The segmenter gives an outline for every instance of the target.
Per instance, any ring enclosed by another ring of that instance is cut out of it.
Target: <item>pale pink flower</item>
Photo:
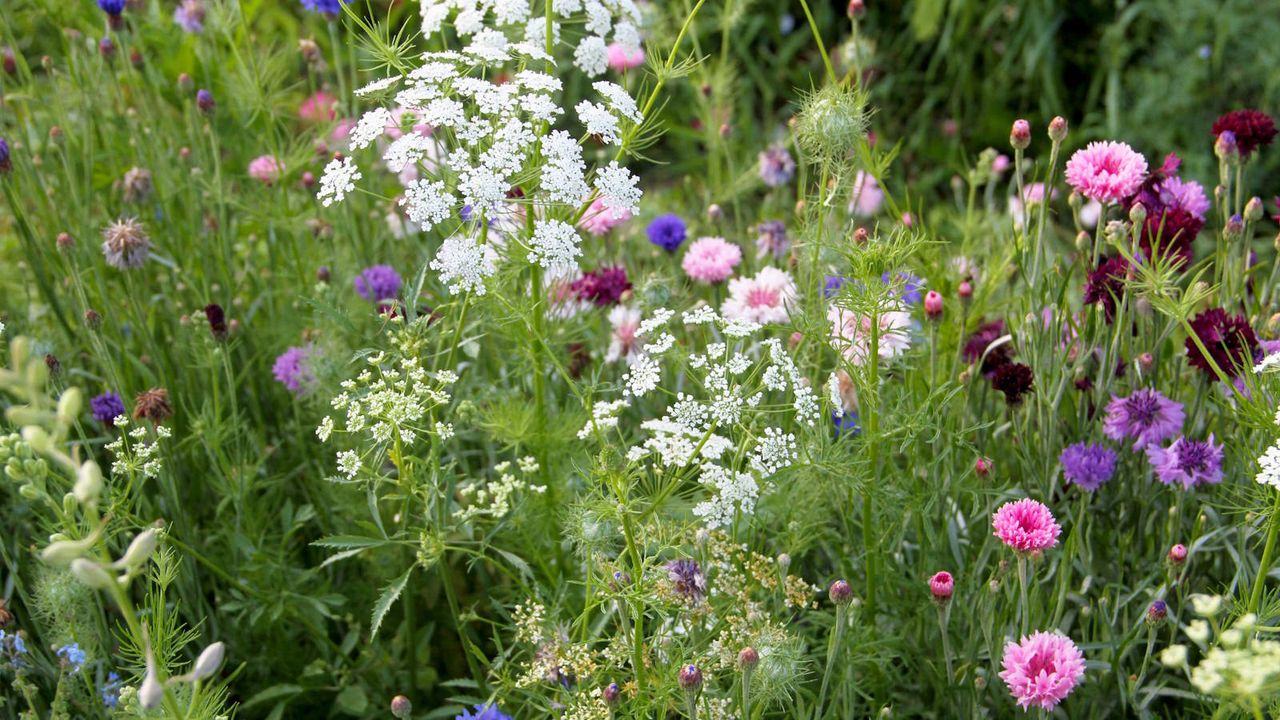
[[[726,318],[738,320],[748,320],[759,324],[784,323],[789,319],[789,307],[795,303],[797,293],[795,283],[787,273],[774,267],[764,267],[752,278],[739,277],[729,281],[729,297],[723,304],[721,311]]]
[[[877,181],[874,177],[862,171],[858,171],[854,178],[852,195],[849,206],[849,212],[861,217],[870,217],[879,212],[884,200],[884,194]]]
[[[1086,148],[1077,151],[1066,164],[1065,176],[1068,183],[1083,196],[1107,204],[1119,202],[1135,194],[1141,186],[1147,174],[1148,164],[1144,157],[1125,143],[1107,141],[1090,143]]]
[[[1045,196],[1045,183],[1035,182],[1024,187],[1022,199],[1016,195],[1009,197],[1009,212],[1018,227],[1023,225],[1026,218],[1026,209],[1043,203]],[[1058,196],[1057,189],[1051,191],[1050,198],[1055,200]]]
[[[604,206],[602,199],[596,198],[592,203],[577,225],[594,236],[602,236],[633,218],[630,211],[624,208],[617,208],[609,209]]]
[[[993,515],[994,534],[1007,546],[1020,553],[1027,554],[1039,552],[1056,546],[1061,530],[1050,510],[1040,502],[1029,498],[1004,504]]]
[[[720,237],[702,237],[690,245],[682,261],[682,268],[690,278],[700,282],[709,284],[721,282],[729,278],[742,259],[742,251],[738,246]]]
[[[349,137],[350,133],[356,126],[356,120],[349,118],[341,118],[335,125],[330,134],[330,139],[335,142],[341,143],[346,141]]]
[[[832,305],[829,310],[828,318],[832,325],[831,343],[835,349],[841,352],[854,366],[862,366],[869,357],[874,327],[879,326],[876,340],[878,358],[887,361],[905,352],[910,346],[909,332],[911,317],[909,313],[897,309],[879,313],[877,317],[878,322],[874,323],[871,317]]]
[[[305,123],[315,123],[331,121],[336,117],[335,109],[336,101],[335,97],[323,91],[318,91],[307,98],[300,106],[298,112],[299,118]]]
[[[645,51],[641,48],[630,49],[616,42],[609,45],[607,49],[607,62],[609,68],[619,73],[643,65],[645,61]]]
[[[251,161],[248,167],[249,176],[267,185],[271,185],[278,181],[284,170],[284,165],[271,155],[262,155]]]
[[[639,345],[636,341],[636,334],[642,319],[642,312],[638,309],[619,305],[611,309],[608,316],[612,329],[610,344],[606,354],[605,361],[611,363],[623,359],[629,364],[634,361],[639,350]]]
[[[1082,678],[1085,670],[1084,656],[1071,639],[1057,632],[1039,632],[1022,638],[1020,643],[1007,642],[1002,660],[1003,670],[998,675],[1008,686],[1013,697],[1024,710],[1029,710],[1032,705],[1051,711],[1070,694]]]

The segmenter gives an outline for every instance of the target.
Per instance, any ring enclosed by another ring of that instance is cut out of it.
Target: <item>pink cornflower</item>
[[[682,268],[689,277],[700,282],[710,284],[721,282],[729,278],[742,259],[742,251],[738,246],[720,237],[702,237],[690,245],[682,261]]]
[[[726,319],[749,320],[758,324],[785,323],[789,318],[789,307],[794,304],[797,295],[795,284],[787,273],[774,267],[763,267],[754,278],[739,277],[729,281],[730,296],[724,303],[721,310]]]
[[[1071,639],[1061,633],[1040,631],[1022,638],[1020,643],[1010,642],[1005,646],[1000,677],[1008,686],[1018,705],[1027,710],[1034,705],[1046,710],[1052,710],[1068,696],[1080,681],[1085,669],[1084,656]]]
[[[829,308],[828,318],[832,325],[831,341],[834,348],[842,352],[853,365],[862,366],[869,357],[874,324],[870,317],[834,305]],[[904,353],[910,346],[909,330],[912,316],[906,312],[894,310],[879,313],[878,318],[877,356],[882,360],[889,360]]]
[[[1140,189],[1148,171],[1148,164],[1144,157],[1125,143],[1107,141],[1090,143],[1086,148],[1077,151],[1066,164],[1065,176],[1069,184],[1084,197],[1104,203],[1117,203],[1133,195]]]
[[[954,580],[952,575],[948,572],[944,571],[940,571],[929,578],[929,585],[931,593],[935,600],[942,602],[949,600],[952,596],[954,588]]]
[[[1023,499],[1018,501],[1006,503],[993,514],[993,522],[994,534],[1007,546],[1019,553],[1028,554],[1039,552],[1056,546],[1061,530],[1050,510],[1040,502],[1029,499]]]
[[[635,360],[640,345],[636,342],[636,334],[642,319],[642,312],[638,309],[620,305],[615,307],[609,312],[608,319],[612,327],[612,332],[609,347],[606,354],[605,361],[611,363],[623,359],[629,364]]]
[[[606,208],[601,199],[597,198],[592,203],[577,225],[594,236],[602,236],[633,218],[629,210],[616,208],[612,209]]]
[[[284,165],[271,155],[262,155],[251,161],[248,167],[249,176],[267,185],[271,185],[278,181],[284,170]]]
[[[858,171],[854,177],[853,188],[849,206],[849,212],[861,217],[870,217],[878,213],[884,201],[884,194],[877,181],[874,177],[862,171]]]
[[[616,42],[609,45],[607,49],[607,63],[609,68],[620,73],[643,65],[645,61],[645,52],[641,47],[630,50],[622,44]]]
[[[317,123],[331,121],[336,117],[335,109],[336,101],[335,97],[323,91],[318,91],[310,96],[299,106],[298,113],[300,119],[307,123]]]

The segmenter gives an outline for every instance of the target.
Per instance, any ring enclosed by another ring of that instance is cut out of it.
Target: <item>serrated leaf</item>
[[[373,608],[370,636],[376,636],[386,614],[401,594],[407,584],[414,567],[412,566],[399,577],[384,588],[381,595]]]

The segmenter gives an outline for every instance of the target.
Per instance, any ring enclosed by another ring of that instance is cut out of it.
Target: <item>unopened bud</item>
[[[835,581],[830,585],[828,593],[830,600],[837,605],[844,605],[849,603],[852,598],[852,591],[851,587],[847,581],[841,579]]]
[[[941,318],[944,308],[944,302],[941,294],[933,290],[931,290],[926,293],[923,303],[926,316],[931,320],[937,320]]]
[[[738,661],[739,667],[745,671],[753,669],[759,662],[760,658],[758,652],[753,648],[749,646],[743,648],[738,655]]]
[[[1017,150],[1024,150],[1029,146],[1031,134],[1031,130],[1029,122],[1024,119],[1018,119],[1012,124],[1010,138],[1010,143],[1013,148]]]
[[[396,695],[391,701],[390,707],[393,717],[402,720],[409,718],[412,712],[412,703],[405,695]]]
[[[83,463],[78,470],[77,479],[73,488],[73,494],[79,503],[89,505],[96,503],[100,496],[103,488],[103,476],[100,468],[95,461],[90,460]]]
[[[954,587],[954,578],[949,572],[941,571],[932,576],[929,580],[929,585],[930,591],[936,602],[945,603],[951,599]]]
[[[983,457],[978,457],[975,462],[975,473],[980,477],[985,477],[990,473],[993,463],[989,458]]]
[[[1219,134],[1215,142],[1214,148],[1215,154],[1220,160],[1230,163],[1234,163],[1240,161],[1240,154],[1236,136],[1231,130],[1225,130]]]
[[[156,549],[158,542],[158,531],[154,528],[149,528],[136,536],[130,544],[124,555],[112,565],[113,569],[119,570],[134,571],[148,559]]]
[[[860,247],[865,246],[869,240],[869,231],[864,227],[858,227],[853,234],[853,240],[854,244]]]
[[[1134,203],[1129,212],[1129,220],[1136,226],[1140,226],[1145,223],[1147,216],[1147,208],[1141,203]]]
[[[116,580],[98,563],[84,558],[76,558],[70,562],[70,573],[78,580],[90,588],[99,589],[105,589],[111,587]]]
[[[1224,233],[1227,239],[1232,240],[1238,239],[1243,236],[1244,226],[1244,220],[1238,213],[1229,218],[1224,229]]]
[[[1249,222],[1256,222],[1262,218],[1263,214],[1263,203],[1260,197],[1254,196],[1247,203],[1244,209],[1243,215],[1245,220]]]
[[[865,0],[849,0],[846,11],[848,17],[852,19],[857,19],[863,17],[866,11]]]
[[[192,669],[187,678],[192,681],[198,681],[213,676],[222,665],[225,653],[225,644],[221,642],[215,642],[204,649],[195,662]]]
[[[681,668],[678,675],[678,681],[681,688],[688,692],[696,692],[701,689],[703,682],[703,675],[700,669],[696,665],[690,664]]]
[[[606,686],[603,691],[603,696],[606,703],[610,706],[615,706],[620,702],[621,696],[621,689],[615,681]]]
[[[1050,122],[1048,128],[1048,134],[1052,142],[1056,143],[1060,143],[1066,138],[1068,131],[1068,125],[1066,120],[1060,116],[1055,116]]]
[[[1175,566],[1181,566],[1187,560],[1188,554],[1188,550],[1185,545],[1179,543],[1172,546],[1168,552],[1167,557],[1170,564]]]

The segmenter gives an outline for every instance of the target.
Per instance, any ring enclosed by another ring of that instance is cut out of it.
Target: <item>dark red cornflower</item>
[[[210,331],[215,339],[221,341],[227,337],[228,330],[223,309],[219,304],[209,304],[204,308],[204,312],[209,325]]]
[[[1125,282],[1129,269],[1129,263],[1125,258],[1119,256],[1101,259],[1097,268],[1088,274],[1083,300],[1085,304],[1100,304],[1103,309],[1107,324],[1113,323],[1117,307],[1124,296]]]
[[[1152,213],[1146,217],[1140,239],[1140,244],[1146,257],[1158,257],[1175,264],[1183,271],[1191,265],[1193,258],[1192,243],[1206,222],[1185,208],[1169,207],[1158,213]]]
[[[1242,315],[1229,315],[1224,309],[1214,308],[1200,313],[1189,323],[1195,335],[1185,340],[1189,363],[1207,374],[1212,381],[1220,380],[1194,339],[1198,338],[1220,370],[1228,377],[1235,378],[1242,369],[1250,366],[1259,343],[1254,331]]]
[[[1247,158],[1259,147],[1269,145],[1278,134],[1274,120],[1268,114],[1255,110],[1243,109],[1229,112],[1222,115],[1212,124],[1212,132],[1215,138],[1225,131],[1234,133],[1238,149],[1242,158]]]
[[[1005,343],[987,353],[987,348],[996,340],[1005,334],[1005,324],[1003,320],[995,320],[984,324],[978,327],[966,342],[963,348],[963,356],[967,363],[975,363],[982,359],[981,372],[985,377],[990,377],[1002,366],[1010,362],[1015,353],[1012,343]]]
[[[1034,374],[1031,368],[1025,364],[1009,362],[997,369],[991,380],[992,387],[1005,395],[1006,402],[1011,406],[1015,406],[1021,403],[1024,395],[1031,392],[1034,388]]]
[[[571,284],[571,289],[580,300],[588,301],[599,307],[604,307],[617,304],[623,294],[631,289],[632,285],[628,279],[624,268],[620,266],[611,266],[584,273],[582,277]]]

